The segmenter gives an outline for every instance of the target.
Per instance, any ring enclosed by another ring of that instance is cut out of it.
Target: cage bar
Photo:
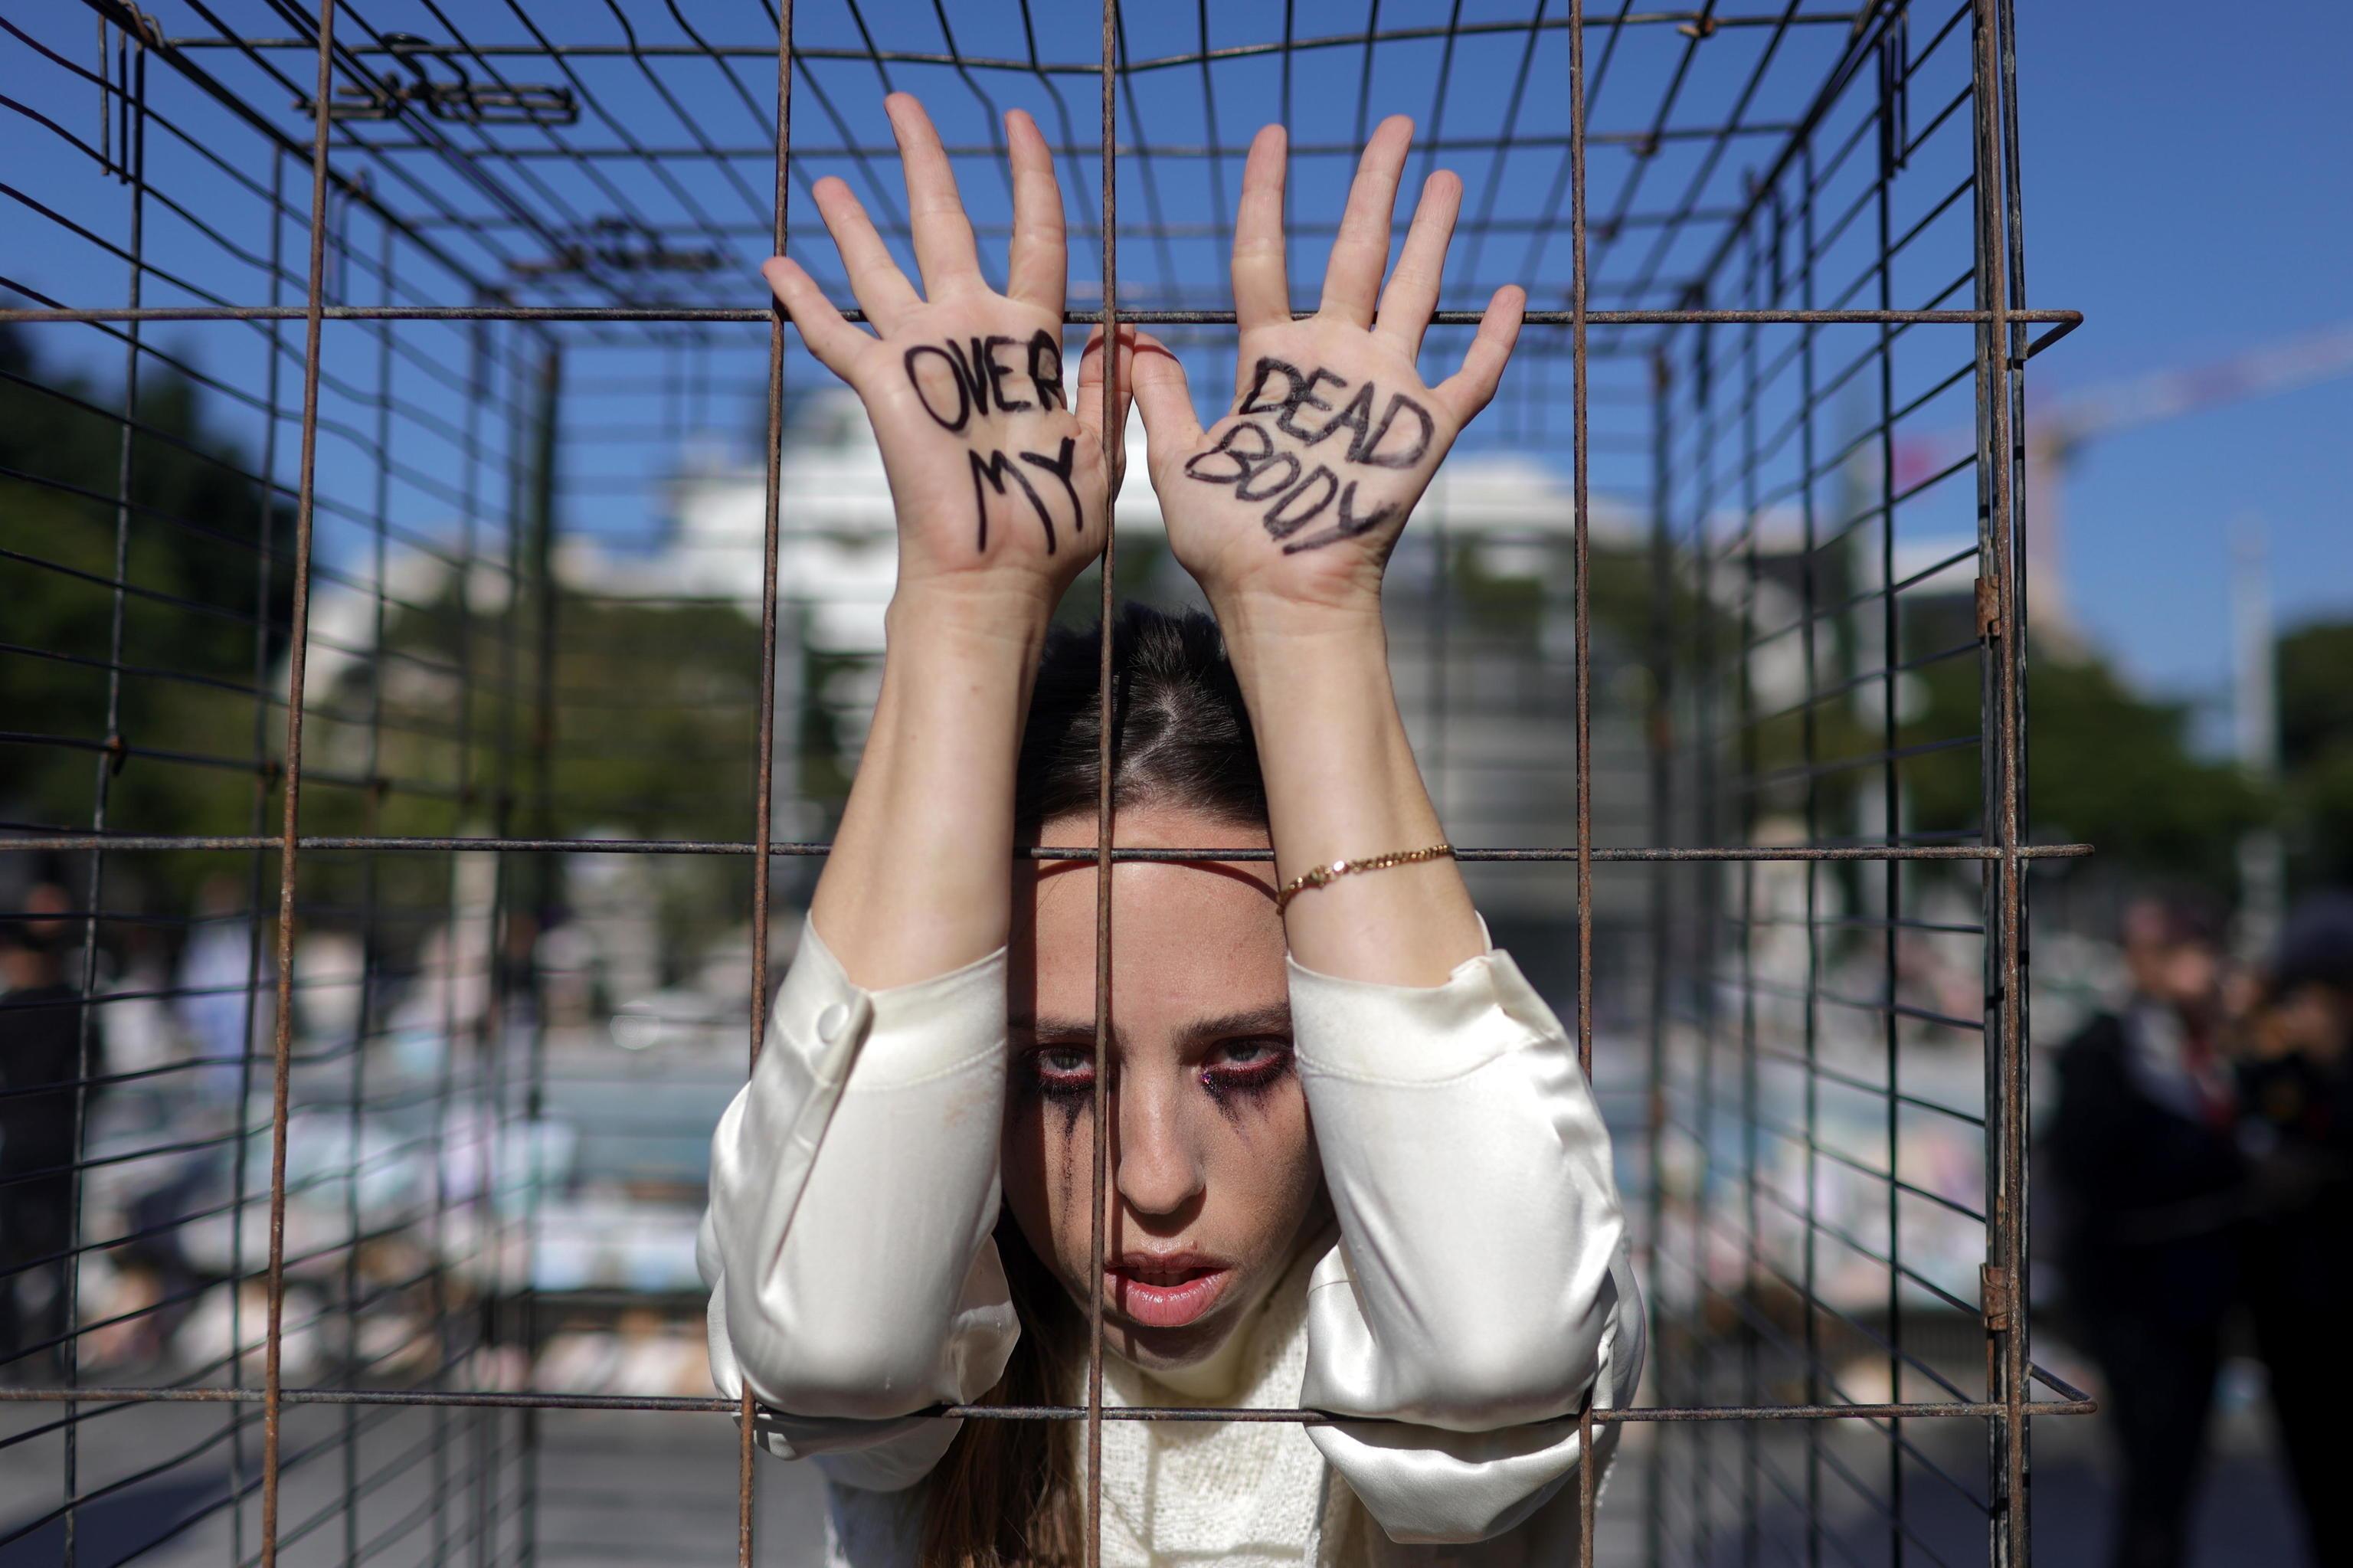
[[[63,932],[58,990],[0,1010],[0,1028],[70,1019],[69,1073],[0,1097],[70,1094],[70,1148],[0,1177],[47,1240],[9,1251],[0,1287],[53,1325],[0,1348],[0,1548],[147,1562],[787,1560],[816,1528],[807,1478],[754,1459],[754,1407],[692,1387],[701,1304],[680,1271],[711,1117],[761,1048],[776,919],[805,899],[855,764],[877,668],[891,538],[848,411],[756,283],[757,260],[788,249],[847,299],[831,248],[791,218],[794,187],[839,173],[905,248],[879,95],[911,87],[938,116],[986,256],[1010,229],[997,115],[1035,111],[1072,204],[1072,328],[1145,324],[1220,387],[1234,319],[1220,304],[1236,171],[1258,118],[1293,126],[1293,250],[1312,271],[1375,110],[1416,114],[1415,167],[1457,166],[1469,192],[1430,353],[1450,355],[1498,282],[1529,286],[1528,326],[1501,396],[1435,484],[1391,569],[1394,662],[1420,758],[1491,927],[1567,1017],[1609,1122],[1654,1327],[1642,1403],[1579,1418],[1630,1427],[1607,1505],[1580,1470],[1581,1562],[2027,1563],[2031,1421],[2094,1406],[2032,1358],[2027,1292],[2027,872],[2090,846],[2029,842],[2024,817],[2024,369],[2083,318],[2026,302],[2013,17],[2008,0],[1839,5],[1130,6],[1026,0],[917,9],[860,0],[455,9],[425,0],[91,0],[0,16],[17,160],[0,297],[0,389],[24,438],[0,445],[0,600],[42,608],[0,628],[0,919]],[[1072,616],[1186,592],[1135,483]],[[1322,1421],[1317,1412],[1105,1408],[1097,1313],[1084,1404],[944,1408],[941,1416],[1082,1423],[1093,1538],[1103,1421]],[[1103,800],[1097,861],[1099,998],[1108,982],[1111,864],[1268,851],[1113,849]]]

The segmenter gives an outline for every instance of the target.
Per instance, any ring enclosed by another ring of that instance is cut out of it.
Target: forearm
[[[1378,614],[1300,613],[1230,601],[1218,608],[1252,721],[1267,789],[1278,877],[1284,884],[1317,864],[1434,845],[1446,838],[1419,773],[1397,705]],[[1458,965],[1485,950],[1474,909],[1455,863],[1442,859],[1340,878],[1294,896],[1285,915],[1291,953],[1307,969],[1339,978],[1418,987],[1441,984]]]
[[[1023,723],[1049,609],[1021,590],[977,593],[902,589],[890,609],[882,685],[871,731],[848,804],[812,902],[811,919],[854,983],[875,990],[927,979],[974,962],[1005,943],[1009,923],[1015,768]]]
[[[1510,1529],[1559,1489],[1584,1456],[1576,1416],[1582,1404],[1625,1405],[1641,1372],[1641,1307],[1625,1255],[1623,1213],[1613,1184],[1609,1137],[1566,1030],[1504,953],[1462,966],[1442,987],[1403,989],[1339,980],[1294,967],[1291,981],[1297,1063],[1343,1242],[1311,1280],[1307,1363],[1299,1403],[1342,1418],[1308,1435],[1395,1540],[1473,1541]],[[1356,1426],[1347,1417],[1379,1417],[1379,1425]]]
[[[999,1210],[998,1141],[1005,1083],[1005,963],[1001,954],[914,984],[871,991],[855,986],[813,927],[806,936],[776,1001],[773,1031],[749,1082],[723,1117],[712,1144],[711,1203],[697,1239],[697,1267],[714,1290],[711,1321],[714,1376],[733,1393],[738,1366],[765,1403],[801,1416],[886,1421],[934,1402],[974,1399],[995,1381],[1014,1339],[1014,1319],[989,1237]]]

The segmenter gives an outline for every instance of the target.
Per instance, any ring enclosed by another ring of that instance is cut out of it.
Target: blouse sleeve
[[[1564,1029],[1505,953],[1493,951],[1461,964],[1441,987],[1404,988],[1343,980],[1290,967],[1296,1053],[1342,1236],[1312,1276],[1303,1404],[1335,1415],[1381,1418],[1308,1427],[1309,1436],[1392,1539],[1404,1543],[1482,1541],[1520,1525],[1563,1489],[1581,1460],[1577,1414],[1589,1400],[1605,1408],[1630,1402],[1643,1359],[1642,1308],[1627,1257],[1607,1131]],[[1606,1461],[1615,1425],[1596,1427],[1597,1462]]]
[[[710,1203],[697,1234],[698,1267],[710,1288],[709,1351],[715,1383],[731,1397],[748,1386],[760,1404],[760,1436],[773,1453],[815,1457],[833,1480],[881,1491],[916,1485],[939,1460],[960,1423],[913,1414],[934,1404],[975,1402],[999,1378],[1018,1332],[992,1230],[997,1215],[1006,1039],[1005,952],[926,981],[874,991],[855,985],[806,923],[756,1069],[723,1116],[713,1139]]]

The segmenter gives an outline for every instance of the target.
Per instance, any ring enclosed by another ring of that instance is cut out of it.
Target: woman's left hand
[[[1139,334],[1133,366],[1134,394],[1147,428],[1150,469],[1174,551],[1228,624],[1296,609],[1377,617],[1381,572],[1409,514],[1454,440],[1492,397],[1520,327],[1525,293],[1509,285],[1494,293],[1460,371],[1432,387],[1421,381],[1415,361],[1439,298],[1441,269],[1462,196],[1460,177],[1441,170],[1427,181],[1397,267],[1382,289],[1398,188],[1413,123],[1402,114],[1385,120],[1366,144],[1330,256],[1321,306],[1312,318],[1292,319],[1282,228],[1286,139],[1280,125],[1262,128],[1250,147],[1237,218],[1231,273],[1240,336],[1237,389],[1229,415],[1204,431],[1196,419],[1182,365],[1161,345]]]

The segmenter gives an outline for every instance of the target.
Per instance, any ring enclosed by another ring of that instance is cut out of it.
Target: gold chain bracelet
[[[1297,894],[1309,888],[1319,888],[1345,875],[1453,857],[1454,850],[1450,843],[1442,842],[1423,848],[1387,853],[1356,859],[1345,859],[1312,868],[1282,885],[1277,895],[1276,909],[1280,915]]]

